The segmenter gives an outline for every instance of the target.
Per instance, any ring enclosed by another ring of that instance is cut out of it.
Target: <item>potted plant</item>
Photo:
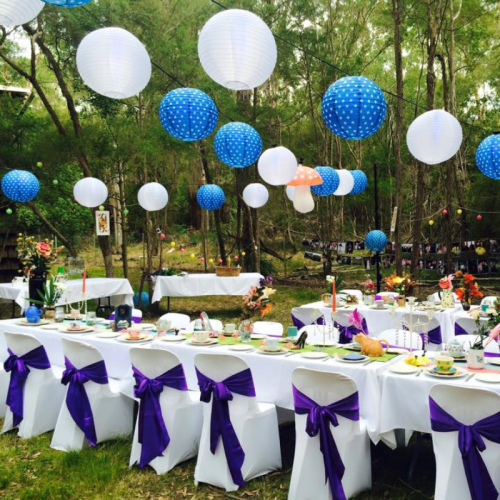
[[[338,299],[337,295],[344,287],[343,278],[339,276],[335,276],[327,275],[326,278],[325,285],[326,293],[322,294],[321,298],[324,304],[328,306],[332,306],[333,302],[333,284],[335,281],[335,292]]]
[[[52,276],[47,282],[43,283],[43,292],[37,290],[41,300],[35,299],[30,300],[37,305],[43,306],[45,313],[45,318],[51,320],[55,319],[55,309],[58,302],[62,296],[66,288],[64,284],[56,282]]]
[[[390,276],[384,279],[386,291],[394,292],[398,294],[398,305],[401,307],[405,307],[406,303],[406,296],[410,289],[415,283],[411,278],[409,274],[404,273],[401,277],[395,273]]]
[[[479,286],[475,281],[475,277],[471,274],[461,272],[463,271],[458,271],[455,273],[455,277],[460,280],[460,286],[455,290],[458,298],[460,301],[464,310],[466,311],[470,310],[470,306],[472,301],[472,297],[483,298],[483,293],[479,291]]]

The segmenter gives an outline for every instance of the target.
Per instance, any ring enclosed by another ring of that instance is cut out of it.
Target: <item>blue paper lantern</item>
[[[386,246],[387,242],[387,237],[382,231],[378,230],[371,230],[367,235],[365,241],[365,247],[375,252],[379,252],[384,250]]]
[[[20,202],[24,203],[33,200],[38,194],[40,187],[39,181],[35,175],[30,172],[22,170],[12,170],[3,177],[1,185],[2,190],[5,196],[11,200],[16,202]]]
[[[495,180],[500,180],[500,135],[495,134],[487,137],[480,144],[476,152],[476,163],[480,171],[485,175]]]
[[[331,195],[336,191],[339,186],[340,180],[338,173],[331,167],[325,166],[320,166],[313,169],[318,172],[321,177],[323,181],[323,184],[314,186],[311,186],[311,192],[317,195],[325,197]]]
[[[136,292],[133,298],[133,302],[135,307],[136,307],[140,304],[144,307],[148,306],[149,304],[150,299],[149,297],[149,293],[145,292],[142,292],[139,302],[139,294],[140,293]]]
[[[366,175],[363,171],[359,170],[350,171],[354,179],[354,188],[352,189],[350,194],[354,194],[355,195],[360,194],[365,191],[368,185],[368,179]]]
[[[245,168],[256,162],[260,156],[262,149],[262,141],[260,136],[256,130],[247,124],[239,122],[233,122],[225,125],[220,128],[215,136],[214,143],[215,152],[220,161],[229,166],[236,168]]]
[[[180,88],[171,91],[165,95],[161,102],[159,109],[159,114],[160,120],[163,126],[168,133],[177,139],[187,142],[199,141],[209,136],[214,130],[218,121],[218,110],[213,100],[205,93],[197,89],[187,88]]]
[[[208,184],[200,187],[197,193],[197,201],[201,208],[208,210],[216,210],[220,209],[223,205],[225,201],[225,196],[224,192],[221,187],[214,184]]]
[[[322,116],[329,129],[335,134],[347,140],[361,140],[374,134],[381,127],[386,115],[386,103],[384,95],[380,88],[371,80],[362,76],[348,76],[340,79],[330,86],[323,97],[322,106]]]
[[[55,6],[66,7],[75,7],[87,4],[92,2],[94,0],[41,0],[47,3]]]

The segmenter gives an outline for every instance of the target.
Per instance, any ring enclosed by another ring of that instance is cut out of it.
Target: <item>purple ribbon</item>
[[[171,441],[163,417],[160,404],[160,397],[164,387],[167,387],[181,391],[187,391],[188,389],[182,364],[179,364],[161,375],[153,379],[148,378],[136,368],[132,366],[133,373],[136,383],[134,387],[134,396],[140,399],[138,441],[142,446],[139,467],[144,467],[157,457],[161,457]]]
[[[307,326],[314,323],[307,323],[307,325],[291,313],[291,317],[293,325],[299,330],[305,326]],[[323,316],[320,316],[316,319],[315,323],[319,325],[324,325],[324,320]]]
[[[431,330],[427,333],[428,342],[431,343],[438,344],[442,344],[442,340],[441,327],[438,325],[437,327]],[[419,332],[420,337],[422,338],[422,342],[425,343],[425,334],[421,332]],[[409,328],[405,325],[403,325],[403,330],[409,331]]]
[[[93,415],[89,400],[84,384],[89,381],[103,385],[108,383],[108,377],[105,364],[103,360],[97,362],[80,369],[78,369],[65,357],[66,370],[62,373],[62,385],[68,385],[68,389],[66,399],[66,404],[70,414],[77,425],[81,429],[91,446],[96,446],[97,440]]]
[[[205,403],[209,403],[212,398],[212,406],[210,436],[210,451],[215,454],[219,438],[222,437],[226,458],[233,482],[237,485],[243,487],[245,483],[241,472],[241,468],[245,458],[245,454],[236,435],[230,419],[229,406],[228,402],[234,399],[232,393],[250,397],[256,396],[252,375],[250,369],[246,369],[227,378],[218,383],[202,374],[196,367],[196,372],[201,393],[200,400]]]
[[[480,453],[487,448],[483,438],[491,441],[500,444],[500,412],[479,421],[472,425],[465,425],[459,422],[439,406],[433,399],[429,398],[431,425],[433,431],[440,432],[453,432],[458,431],[458,446],[461,453],[464,468],[472,500],[497,500],[499,494],[490,476]]]
[[[364,317],[362,320],[362,329],[357,328],[355,325],[349,325],[345,326],[338,323],[334,321],[334,325],[339,331],[339,344],[347,344],[353,342],[353,337],[359,333],[364,333],[368,336],[368,331],[366,319]]]
[[[344,475],[345,469],[336,444],[330,429],[330,423],[336,428],[339,424],[337,415],[353,421],[359,421],[359,403],[358,392],[355,392],[349,396],[328,406],[321,406],[298,390],[295,386],[292,386],[294,399],[295,413],[302,415],[307,414],[306,432],[311,438],[319,434],[320,446],[320,450],[323,456],[325,472],[325,485],[328,480],[330,488],[334,500],[347,500],[342,485],[342,479]]]
[[[17,356],[8,348],[9,356],[3,365],[6,372],[11,372],[6,402],[13,415],[13,427],[19,426],[23,419],[23,410],[24,388],[25,384],[30,372],[29,367],[42,370],[50,369],[51,365],[48,358],[44,347],[40,346],[21,356]]]
[[[468,335],[468,332],[462,327],[457,323],[455,323],[454,328],[455,336],[462,335]]]

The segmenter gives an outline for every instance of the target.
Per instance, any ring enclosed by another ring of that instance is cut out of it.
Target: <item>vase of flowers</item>
[[[37,290],[40,299],[31,299],[31,302],[38,306],[43,306],[45,319],[55,320],[55,314],[56,306],[67,287],[62,283],[55,280],[53,276],[47,281],[43,282],[42,291]]]
[[[363,288],[363,300],[364,304],[368,306],[373,305],[374,301],[374,297],[376,289],[372,279],[371,279],[370,275],[366,275],[366,279],[360,284]]]
[[[407,294],[415,283],[416,282],[412,280],[410,275],[405,273],[401,276],[397,276],[394,272],[392,275],[384,279],[385,287],[387,291],[398,293],[398,304],[401,308],[406,306],[406,296]]]
[[[343,278],[336,276],[326,275],[325,286],[326,293],[321,296],[324,303],[328,306],[332,306],[333,302],[333,285],[335,282],[335,295],[337,299],[338,304],[338,294],[344,287]]]
[[[483,297],[483,293],[479,291],[479,287],[475,280],[475,278],[472,274],[464,273],[461,271],[457,271],[455,274],[455,278],[459,279],[460,281],[459,287],[455,289],[458,299],[460,301],[464,310],[469,311],[473,297],[477,297],[479,298]]]
[[[258,316],[263,317],[271,312],[274,302],[269,298],[277,291],[271,287],[274,283],[274,279],[271,275],[265,278],[261,278],[258,286],[251,286],[248,293],[243,296],[242,320],[248,320]]]
[[[455,276],[452,274],[449,275],[439,280],[439,285],[440,289],[439,294],[441,301],[441,306],[445,308],[450,308],[455,306],[455,301],[453,295],[453,286],[452,282]]]

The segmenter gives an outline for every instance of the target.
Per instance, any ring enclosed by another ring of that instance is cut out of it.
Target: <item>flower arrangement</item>
[[[43,293],[39,290],[37,290],[41,300],[31,299],[31,302],[51,308],[55,307],[58,302],[64,293],[67,287],[62,283],[55,280],[54,277],[50,277],[48,284],[46,283],[43,284]]]
[[[370,276],[371,275],[366,275],[366,279],[360,284],[363,288],[363,294],[366,295],[374,295],[376,290],[375,285],[372,280]]]
[[[470,347],[473,349],[481,350],[493,340],[498,340],[500,333],[500,301],[496,300],[494,304],[487,308],[483,315],[479,314],[481,312],[479,308],[473,310],[469,313],[471,317],[475,321],[477,328],[475,332],[476,338],[474,344]],[[485,345],[484,343],[485,339],[489,339]]]
[[[326,292],[331,294],[333,291],[333,284],[335,281],[335,287],[336,293],[337,293],[344,288],[343,278],[339,276],[333,276],[327,275],[326,278]]]
[[[449,275],[444,277],[439,280],[439,285],[442,290],[446,290],[453,289],[453,285],[452,282],[455,276],[452,274]]]
[[[349,314],[348,319],[349,323],[355,327],[358,330],[366,335],[368,335],[366,331],[365,332],[365,328],[366,322],[364,325],[363,323],[363,319],[358,311],[357,307],[353,313]]]
[[[400,277],[395,273],[390,276],[385,278],[384,279],[385,287],[387,291],[395,292],[402,296],[406,295],[409,291],[412,286],[416,283],[411,279],[411,275],[405,273]]]
[[[258,286],[251,286],[248,293],[243,296],[243,304],[244,302],[242,313],[243,319],[249,319],[251,318],[259,313],[262,318],[271,312],[274,303],[269,297],[277,292],[275,289],[271,288],[274,282],[274,278],[270,275],[265,278],[261,278]]]
[[[22,272],[27,276],[31,276],[35,273],[40,274],[48,273],[50,269],[51,264],[57,260],[57,255],[62,251],[62,247],[56,248],[55,249],[54,242],[47,239],[40,241],[36,241],[34,237],[26,236],[26,237],[20,234],[17,240],[17,250],[20,260],[23,265],[23,269]]]
[[[460,285],[455,291],[459,300],[462,302],[468,303],[470,304],[472,297],[476,297],[480,298],[483,297],[483,293],[479,291],[479,285],[475,282],[475,278],[472,274],[464,273],[461,271],[457,271],[454,277],[460,280]]]

